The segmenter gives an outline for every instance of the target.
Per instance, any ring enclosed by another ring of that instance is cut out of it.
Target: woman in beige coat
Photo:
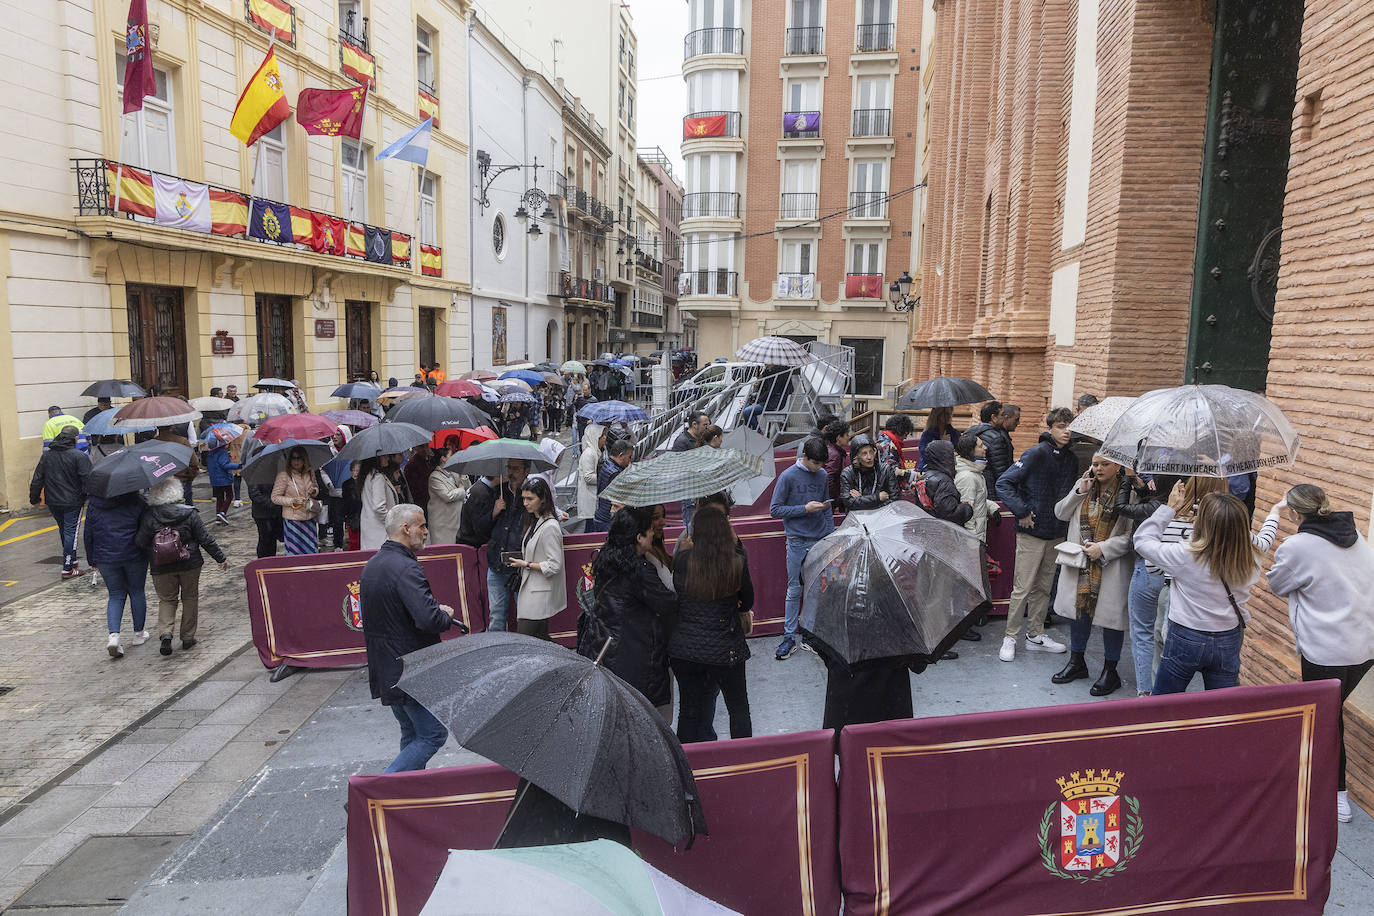
[[[1121,682],[1117,670],[1128,622],[1128,595],[1134,567],[1131,520],[1116,510],[1117,493],[1124,481],[1121,466],[1097,454],[1086,472],[1071,492],[1055,505],[1056,517],[1069,522],[1069,537],[1060,549],[1060,575],[1054,611],[1072,620],[1069,661],[1051,680],[1059,685],[1090,676],[1083,656],[1094,623],[1102,629],[1105,659],[1104,669],[1089,691],[1094,696],[1105,696],[1120,688]]]
[[[522,486],[521,495],[529,519],[522,543],[522,557],[510,560],[510,564],[523,572],[517,598],[517,632],[549,640],[549,619],[564,610],[567,604],[562,529],[558,521],[551,491],[543,479],[531,478]]]
[[[582,438],[582,448],[578,463],[577,510],[578,516],[589,520],[595,515],[597,502],[597,478],[605,443],[606,427],[594,422],[589,422]]]
[[[319,499],[320,492],[313,469],[303,447],[294,447],[288,454],[286,467],[278,473],[272,491],[272,502],[282,507],[284,541],[287,555],[313,554],[318,551],[317,521],[323,505]]]
[[[448,445],[437,453],[433,470],[428,477],[429,498],[427,508],[428,535],[426,545],[452,544],[456,542],[461,510],[467,494],[462,475],[445,469],[443,465],[455,451],[452,438]]]

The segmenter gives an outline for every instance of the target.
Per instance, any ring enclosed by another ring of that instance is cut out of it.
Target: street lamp
[[[909,296],[914,279],[905,270],[900,277],[892,283],[889,289],[889,300],[896,312],[903,313],[908,313],[919,307],[921,297],[917,296],[914,300]]]

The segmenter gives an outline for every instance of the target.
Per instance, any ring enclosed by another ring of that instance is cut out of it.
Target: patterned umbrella
[[[260,393],[243,399],[235,403],[228,413],[228,419],[232,421],[243,420],[253,425],[260,423],[269,418],[294,413],[294,408],[290,401],[282,395],[274,393]]]
[[[201,437],[201,442],[212,448],[234,441],[244,435],[244,430],[237,425],[225,422],[220,422],[209,427]]]
[[[649,415],[643,409],[619,400],[610,400],[602,402],[595,402],[587,404],[578,412],[577,416],[603,425],[618,422],[632,422],[647,419]]]
[[[955,406],[992,400],[994,396],[984,387],[970,379],[961,377],[937,377],[917,385],[905,392],[897,401],[895,407],[900,410],[916,410]]]
[[[559,367],[559,371],[570,374],[585,375],[587,371],[583,363],[575,360],[570,360],[565,362]]]
[[[372,383],[359,381],[344,384],[338,387],[331,393],[331,397],[367,400],[375,400],[382,390],[379,386]]]
[[[1137,400],[1133,397],[1111,396],[1083,410],[1069,426],[1069,430],[1088,438],[1102,441],[1112,427],[1127,409]]]
[[[457,379],[446,381],[438,385],[435,391],[435,395],[447,397],[480,397],[483,393],[483,386],[477,381],[466,379]]]
[[[533,395],[529,392],[516,389],[509,389],[500,395],[498,399],[499,403],[534,403],[535,399]]]
[[[350,409],[348,410],[329,410],[323,412],[319,415],[326,418],[337,424],[349,426],[358,429],[368,428],[377,425],[379,421],[377,417],[364,411]]]
[[[260,424],[254,434],[254,438],[271,443],[281,442],[287,439],[306,440],[322,440],[333,436],[339,424],[322,416],[310,414],[292,414],[269,418]]]
[[[143,388],[129,380],[121,379],[111,379],[93,382],[81,392],[82,396],[101,398],[139,398],[146,397],[147,393]]]
[[[137,491],[153,486],[170,475],[187,467],[192,459],[192,451],[189,446],[178,443],[154,440],[113,452],[96,464],[85,480],[85,489],[88,494],[107,498]]]
[[[736,358],[742,361],[755,362],[776,366],[801,366],[809,364],[812,360],[811,354],[801,345],[787,338],[774,336],[765,336],[750,341],[739,348],[736,352]]]
[[[143,428],[150,426],[172,426],[191,422],[201,418],[201,413],[179,398],[163,396],[136,399],[118,409],[110,426],[116,430],[129,430]]]
[[[706,447],[680,452],[666,452],[644,461],[633,464],[620,473],[601,495],[612,502],[632,506],[650,506],[668,502],[692,499],[727,489],[738,482],[763,474],[763,460],[761,456],[734,449],[715,449]]]

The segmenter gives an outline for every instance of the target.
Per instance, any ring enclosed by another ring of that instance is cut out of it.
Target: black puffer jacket
[[[1017,462],[1003,474],[998,483],[997,496],[1019,521],[1034,513],[1034,525],[1029,529],[1018,528],[1018,532],[1047,540],[1053,540],[1066,537],[1069,522],[1059,520],[1054,512],[1055,505],[1072,489],[1077,478],[1077,459],[1068,447],[1058,448],[1049,432],[1043,432],[1036,446],[1025,451]]]
[[[74,427],[64,427],[40,458],[31,480],[29,497],[31,505],[38,505],[41,496],[49,507],[80,507],[86,501],[85,481],[91,470],[90,457],[75,448],[77,435]]]
[[[745,636],[739,622],[739,615],[752,609],[754,602],[754,590],[748,566],[747,554],[741,546],[738,551],[742,564],[739,592],[720,599],[710,600],[691,597],[687,591],[688,570],[693,552],[692,548],[681,549],[674,557],[674,587],[679,597],[679,621],[669,641],[668,650],[669,657],[709,665],[729,666],[744,663],[750,656]]]
[[[596,582],[596,601],[593,611],[598,627],[608,631],[613,640],[603,659],[604,666],[640,691],[653,706],[662,706],[671,700],[671,690],[668,663],[668,623],[677,616],[678,598],[664,584],[648,560],[637,556],[627,571]],[[599,641],[597,645],[578,645],[578,651],[585,656],[595,659],[601,648]]]
[[[953,446],[946,440],[941,439],[930,443],[926,451],[926,470],[922,479],[917,482],[917,497],[922,508],[939,519],[962,525],[972,517],[974,509],[971,505],[963,501],[953,479],[955,471],[955,454]]]
[[[879,499],[878,493],[888,493],[888,502],[898,494],[896,478],[892,468],[880,462],[870,469],[863,469],[852,463],[841,472],[839,499],[842,508],[847,511],[874,509],[887,504]],[[861,495],[857,498],[851,498],[850,493],[855,490],[859,491]]]
[[[990,498],[996,498],[996,481],[1012,464],[1015,456],[1013,443],[1009,433],[988,423],[981,423],[968,430],[978,435],[985,445],[987,450],[984,474]]]
[[[226,556],[204,524],[198,512],[193,508],[180,503],[149,506],[142,515],[135,541],[140,548],[148,554],[150,562],[150,574],[156,575],[200,568],[204,565],[201,546],[218,562],[225,562]],[[156,532],[164,527],[172,527],[179,531],[182,544],[190,553],[189,559],[159,566],[154,560],[153,541]]]

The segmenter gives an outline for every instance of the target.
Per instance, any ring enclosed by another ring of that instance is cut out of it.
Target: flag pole
[[[364,93],[362,107],[359,118],[359,131],[357,139],[357,156],[360,164],[366,161],[362,159],[363,152],[362,135],[365,130],[365,124],[367,105],[375,77],[364,84]],[[345,252],[347,248],[347,238],[352,228],[356,211],[356,188],[350,182],[350,189],[348,223],[345,232]],[[364,238],[364,250],[366,247],[366,242]]]
[[[261,149],[255,141],[254,146],[254,161],[249,192],[247,199],[246,225],[245,236],[250,235],[252,226],[252,210],[255,198],[256,184],[259,172]],[[264,57],[271,54],[275,45],[276,29],[272,28],[270,32],[269,46]]]
[[[124,133],[124,120],[126,113],[121,113],[118,120],[119,132],[117,163],[117,174],[112,215],[117,217],[118,213],[122,186],[122,171],[123,167],[122,152]]]

